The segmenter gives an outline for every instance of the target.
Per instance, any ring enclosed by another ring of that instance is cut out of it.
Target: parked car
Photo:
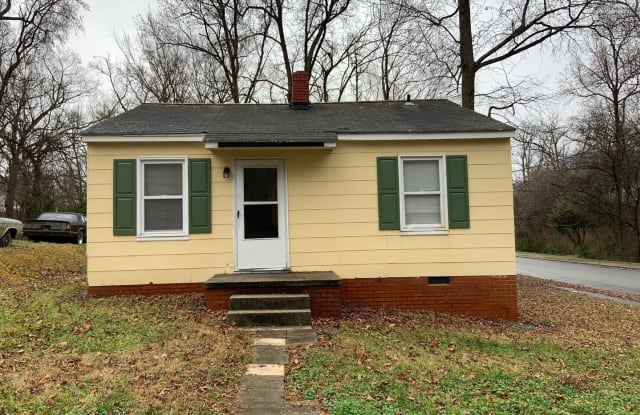
[[[23,234],[35,242],[43,240],[70,241],[79,244],[83,244],[86,240],[86,217],[83,213],[60,212],[47,212],[40,214],[36,220],[25,220]]]
[[[9,247],[12,243],[13,239],[19,238],[22,234],[23,230],[23,223],[19,220],[8,218],[0,218],[0,247]]]

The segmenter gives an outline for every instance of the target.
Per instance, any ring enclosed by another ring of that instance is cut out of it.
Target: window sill
[[[450,230],[446,229],[417,229],[413,230],[405,229],[406,230],[401,230],[400,234],[403,236],[420,235],[448,235]]]
[[[137,241],[143,242],[152,241],[178,241],[189,240],[189,234],[148,234],[144,235],[137,235]]]

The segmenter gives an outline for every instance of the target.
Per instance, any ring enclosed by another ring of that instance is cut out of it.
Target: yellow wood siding
[[[233,177],[225,180],[221,175],[225,166],[232,168],[235,158],[281,158],[286,160],[288,202],[289,260],[292,271],[332,270],[343,278],[409,276],[515,275],[515,261],[510,144],[508,139],[487,140],[449,140],[382,142],[339,142],[334,150],[206,150],[202,143],[88,143],[88,277],[90,285],[104,285],[203,282],[215,273],[234,272],[234,220]],[[135,236],[114,236],[112,229],[113,205],[112,196],[113,160],[155,156],[170,157],[212,158],[212,233],[192,235],[186,241],[138,241]],[[471,225],[469,229],[455,229],[444,235],[403,235],[398,231],[379,231],[378,225],[376,171],[376,157],[398,154],[466,154],[468,158],[469,192]]]

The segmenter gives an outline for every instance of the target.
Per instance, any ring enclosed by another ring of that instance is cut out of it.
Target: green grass
[[[317,401],[332,414],[572,414],[619,414],[640,413],[640,384],[636,381],[640,375],[640,312],[637,308],[596,300],[554,290],[521,279],[520,296],[523,324],[504,324],[424,313],[403,313],[383,312],[352,316],[342,321],[337,332],[315,347],[300,351],[287,379],[287,392],[297,399]]]
[[[87,297],[85,280],[86,258],[85,247],[66,244],[30,243],[19,240],[13,248],[0,250],[0,263],[12,272],[1,275],[0,306],[0,414],[134,414],[233,413],[237,405],[237,390],[252,350],[249,335],[225,327],[220,316],[206,311],[202,295],[142,296],[95,298]]]
[[[287,393],[291,398],[314,402],[332,414],[619,414],[640,412],[640,309],[554,289],[535,279],[519,278],[520,324],[511,324],[425,313],[349,313],[329,335],[321,333],[321,342],[313,347],[295,349],[287,380]],[[184,414],[235,413],[238,388],[252,349],[249,335],[226,327],[219,315],[207,311],[200,295],[87,298],[85,248],[66,244],[35,244],[19,241],[11,248],[0,250],[0,414]]]

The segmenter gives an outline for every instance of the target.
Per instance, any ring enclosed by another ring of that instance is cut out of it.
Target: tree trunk
[[[277,0],[274,2],[275,10],[271,9],[271,15],[275,20],[276,25],[278,32],[279,40],[278,42],[280,46],[282,54],[283,62],[287,78],[287,102],[291,103],[292,95],[292,74],[293,70],[291,66],[291,62],[289,57],[284,26],[283,0]]]
[[[472,36],[471,21],[470,0],[458,0],[458,11],[460,36],[461,78],[461,84],[462,106],[469,109],[474,110],[475,100],[475,67],[473,45]]]
[[[635,225],[636,241],[636,256],[635,261],[640,261],[640,225],[638,222],[637,215],[636,218]]]
[[[8,161],[6,188],[4,208],[5,208],[5,215],[8,217],[15,217],[15,197],[18,187],[19,171],[19,167],[17,161],[12,154],[12,159]]]

